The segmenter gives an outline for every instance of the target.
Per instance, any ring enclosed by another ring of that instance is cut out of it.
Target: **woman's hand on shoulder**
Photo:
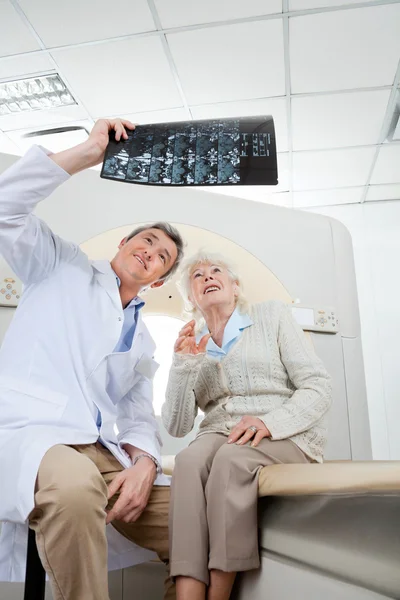
[[[208,334],[202,337],[198,344],[196,341],[195,332],[195,320],[192,320],[183,327],[179,332],[177,340],[174,346],[174,352],[178,354],[188,354],[195,355],[206,352],[207,343],[211,336]]]
[[[271,433],[265,425],[259,418],[252,416],[244,416],[236,426],[232,430],[228,438],[228,443],[232,443],[236,442],[237,445],[243,445],[252,440],[251,446],[255,448],[264,437],[271,437]]]

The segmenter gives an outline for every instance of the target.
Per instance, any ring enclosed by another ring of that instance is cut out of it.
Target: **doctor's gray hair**
[[[200,311],[193,304],[190,300],[191,285],[190,280],[191,275],[199,265],[215,265],[220,266],[226,269],[232,281],[237,283],[239,292],[236,301],[236,306],[242,314],[248,311],[248,303],[245,297],[242,284],[235,265],[228,259],[221,254],[217,253],[211,253],[205,250],[201,250],[184,261],[181,268],[181,274],[177,286],[183,298],[185,306],[185,311],[192,318],[199,320],[201,317]]]
[[[128,241],[140,233],[149,229],[157,229],[162,231],[174,242],[177,249],[177,257],[175,262],[169,270],[164,275],[160,280],[164,281],[168,280],[177,270],[183,258],[184,250],[184,242],[182,237],[178,230],[169,223],[165,222],[155,222],[157,223],[147,224],[139,227],[134,230],[126,237],[126,241]]]

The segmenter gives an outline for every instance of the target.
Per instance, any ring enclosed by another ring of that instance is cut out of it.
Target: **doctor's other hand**
[[[183,327],[180,331],[177,339],[174,346],[174,352],[178,354],[188,354],[195,355],[206,352],[207,343],[211,336],[210,334],[206,334],[200,339],[199,343],[196,342],[195,331],[195,320],[192,320]]]
[[[156,475],[156,469],[154,463],[146,458],[138,461],[136,465],[125,469],[116,475],[108,487],[108,500],[112,499],[114,495],[120,493],[114,504],[108,512],[106,519],[107,524],[115,520],[119,520],[128,523],[136,521],[140,516],[146,507],[150,496]]]

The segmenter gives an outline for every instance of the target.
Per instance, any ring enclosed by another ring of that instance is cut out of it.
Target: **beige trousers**
[[[38,473],[35,496],[35,508],[30,516],[30,527],[35,530],[39,554],[43,565],[50,579],[54,600],[108,600],[107,543],[105,529],[106,508],[115,504],[117,494],[107,503],[107,486],[123,468],[111,453],[99,443],[75,446],[58,445],[51,448],[43,458]],[[168,563],[168,515],[170,488],[165,486],[154,486],[147,507],[136,522],[128,524],[116,520],[112,525],[123,535],[140,546],[155,551],[163,562]],[[168,577],[165,588],[165,599],[174,600],[176,596],[174,584]],[[132,589],[132,600],[141,597]]]
[[[172,479],[170,517],[170,577],[188,576],[209,584],[209,570],[214,569],[230,572],[250,570],[259,567],[257,514],[258,474],[261,467],[278,463],[307,463],[309,458],[290,440],[274,441],[264,438],[257,447],[253,448],[249,445],[227,444],[227,437],[222,434],[207,433],[194,440],[189,446],[177,455]]]

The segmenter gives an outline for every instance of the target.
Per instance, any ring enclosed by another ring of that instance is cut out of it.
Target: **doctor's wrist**
[[[162,472],[161,466],[155,458],[149,454],[145,453],[140,453],[132,459],[132,466],[135,466],[138,462],[140,460],[146,460],[146,462],[151,463],[155,469],[155,474],[158,475]]]
[[[49,157],[64,170],[71,175],[73,175],[81,171],[96,165],[104,158],[104,151],[93,140],[89,139],[84,142],[67,150],[49,155],[51,156]]]

